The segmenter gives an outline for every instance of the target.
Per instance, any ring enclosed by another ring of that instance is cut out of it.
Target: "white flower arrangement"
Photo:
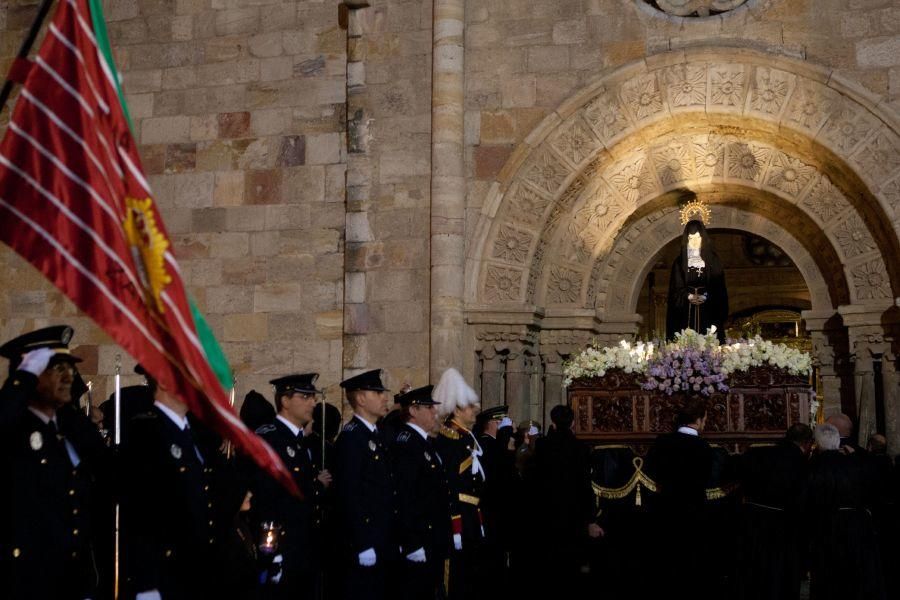
[[[808,375],[811,371],[811,358],[809,354],[786,346],[782,344],[774,344],[757,336],[751,339],[724,345],[719,348],[722,353],[722,370],[727,374],[737,371],[745,371],[752,367],[756,367],[765,365],[786,370],[793,375]]]
[[[564,384],[567,388],[574,379],[583,378],[604,377],[609,369],[620,369],[626,373],[645,373],[650,357],[654,354],[654,344],[641,342],[633,345],[625,340],[621,340],[617,346],[605,347],[591,346],[564,364]]]
[[[619,369],[626,373],[646,374],[651,363],[678,350],[691,350],[714,358],[718,371],[726,375],[739,371],[746,371],[753,367],[768,366],[786,370],[793,375],[808,375],[811,371],[811,358],[809,354],[780,344],[774,344],[757,336],[752,339],[720,344],[716,336],[716,329],[712,326],[704,336],[689,328],[675,334],[675,340],[662,346],[653,343],[620,341],[618,345],[607,347],[591,346],[564,363],[564,384],[567,388],[574,379],[602,377],[611,369]]]

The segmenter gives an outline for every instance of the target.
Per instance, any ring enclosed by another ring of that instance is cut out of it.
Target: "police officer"
[[[471,600],[483,597],[481,576],[482,572],[482,553],[485,537],[480,506],[485,474],[481,461],[483,450],[471,431],[480,410],[479,397],[454,368],[446,370],[434,392],[434,399],[441,403],[441,414],[446,416],[435,442],[435,446],[442,459],[449,483],[453,547],[450,554],[448,598]]]
[[[136,372],[143,374],[155,401],[149,410],[132,418],[123,443],[123,477],[125,486],[122,510],[127,589],[137,594],[137,600],[209,599],[213,594],[211,583],[214,566],[211,559],[216,541],[213,502],[210,486],[214,456],[205,456],[188,420],[188,407],[178,397],[160,386],[150,374],[138,365]]]
[[[442,585],[444,562],[448,554],[450,537],[450,519],[449,492],[442,464],[429,435],[437,429],[439,423],[435,407],[439,404],[430,396],[434,386],[428,385],[399,396],[402,424],[391,447],[391,456],[398,493],[398,539],[401,549],[399,596],[411,600],[432,600]]]
[[[0,347],[0,355],[9,360],[9,376],[0,392],[0,480],[7,483],[0,496],[0,579],[3,597],[13,599],[82,599],[96,596],[98,585],[91,544],[91,495],[96,472],[105,454],[105,447],[98,431],[86,416],[72,406],[71,389],[75,375],[75,364],[81,360],[70,354],[68,344],[74,331],[66,325],[37,330],[16,338]]]
[[[271,381],[275,389],[275,406],[277,414],[272,423],[260,427],[257,432],[281,458],[304,497],[300,499],[291,494],[275,480],[264,474],[259,477],[253,498],[254,512],[259,523],[272,522],[280,526],[279,551],[283,559],[283,576],[278,585],[271,588],[275,597],[298,599],[314,597],[316,564],[311,535],[315,499],[331,481],[329,472],[315,470],[308,451],[303,445],[303,429],[312,419],[316,398],[322,392],[315,387],[318,373],[288,375]]]
[[[504,419],[508,419],[508,405],[502,405],[486,409],[478,414],[476,422],[477,440],[483,451],[481,460],[485,473],[485,479],[481,507],[483,513],[485,530],[485,541],[481,568],[485,574],[483,580],[487,597],[501,594],[508,590],[508,553],[511,549],[511,532],[514,526],[510,518],[513,501],[512,495],[517,487],[517,474],[513,457],[497,438],[500,424]]]
[[[372,370],[347,379],[340,384],[354,413],[338,437],[335,448],[335,493],[338,513],[337,520],[341,527],[345,554],[344,596],[347,600],[378,599],[386,598],[389,574],[397,556],[398,547],[394,535],[395,495],[390,466],[386,450],[376,426],[378,419],[387,413],[387,390],[381,382],[381,370]]]

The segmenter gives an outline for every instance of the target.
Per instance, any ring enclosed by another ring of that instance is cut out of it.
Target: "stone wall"
[[[622,65],[656,53],[697,45],[720,44],[724,46],[747,47],[799,58],[827,67],[883,98],[895,109],[900,109],[900,0],[752,0],[733,12],[703,19],[672,17],[649,7],[643,0],[558,0],[535,3],[527,0],[512,0],[503,2],[470,2],[467,8],[466,55],[468,170],[470,180],[468,233],[473,233],[477,214],[491,184],[500,173],[516,145],[524,141],[533,128],[567,98],[598,77]]]

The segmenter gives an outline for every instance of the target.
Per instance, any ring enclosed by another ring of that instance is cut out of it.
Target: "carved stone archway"
[[[900,207],[900,136],[895,115],[880,108],[879,103],[827,71],[802,62],[747,50],[704,48],[652,56],[609,73],[555,110],[516,150],[488,193],[467,255],[466,288],[468,338],[478,376],[499,338],[514,344],[517,357],[525,352],[541,358],[532,362],[531,379],[543,385],[543,400],[500,398],[521,403],[521,416],[536,416],[530,407],[553,402],[560,357],[594,336],[627,332],[628,311],[611,309],[606,298],[613,283],[602,272],[617,244],[630,235],[628,225],[659,211],[675,189],[688,188],[739,211],[778,224],[795,243],[805,274],[819,273],[821,281],[810,282],[820,300],[809,317],[824,329],[852,314],[853,326],[838,325],[849,340],[850,358],[871,354],[871,344],[892,347],[893,337],[879,338],[868,329],[879,326],[900,290]],[[717,189],[741,190],[729,200],[716,200]]]

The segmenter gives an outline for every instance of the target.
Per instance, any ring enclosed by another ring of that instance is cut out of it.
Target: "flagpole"
[[[121,355],[117,354],[115,360],[114,417],[114,448],[117,455],[120,448],[121,440]],[[114,542],[114,584],[113,596],[114,600],[118,600],[120,596],[120,547],[121,543],[120,536],[120,503],[117,498],[115,505]]]
[[[321,470],[325,470],[326,431],[326,396],[323,390],[322,397],[322,415],[321,438]]]
[[[27,59],[29,53],[48,13],[53,3],[53,0],[42,0],[34,20],[26,36],[21,45],[18,53],[16,59],[19,60]],[[0,114],[2,112],[12,91],[15,82],[7,76],[2,89],[0,92]],[[15,66],[15,61],[11,67],[10,72]]]

